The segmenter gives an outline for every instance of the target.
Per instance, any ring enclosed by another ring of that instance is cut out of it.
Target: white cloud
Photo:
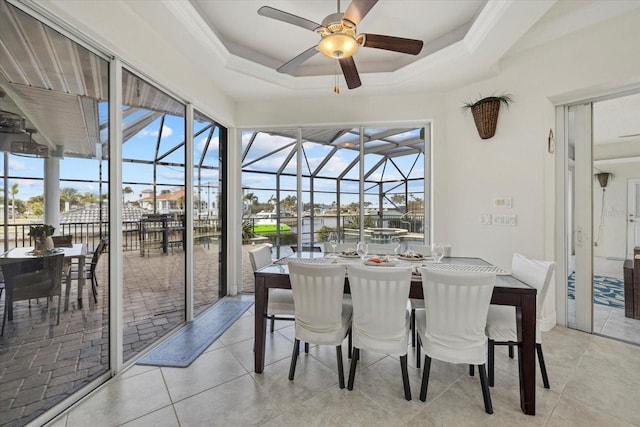
[[[26,164],[13,159],[10,159],[9,162],[9,168],[15,170],[27,170],[28,168]]]
[[[146,128],[141,131],[138,135],[143,136],[152,136],[157,137],[158,135],[158,130],[150,131]],[[162,138],[168,137],[168,136],[172,135],[173,132],[171,128],[165,125],[163,125],[162,130]]]

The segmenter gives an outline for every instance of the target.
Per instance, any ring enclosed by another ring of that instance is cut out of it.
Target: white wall
[[[370,97],[342,96],[339,103],[334,98],[283,100],[238,103],[235,119],[239,127],[348,123],[355,124],[379,122],[388,123],[397,120],[432,120],[434,132],[434,239],[452,244],[454,255],[469,255],[480,256],[504,268],[509,268],[512,252],[518,251],[532,257],[552,259],[555,234],[553,219],[554,155],[547,152],[547,139],[550,128],[556,132],[554,106],[550,99],[573,98],[591,95],[606,88],[622,87],[636,82],[640,88],[640,55],[633,55],[639,44],[640,13],[636,12],[507,58],[500,65],[500,72],[496,77],[462,87],[444,94],[422,94]],[[515,101],[509,109],[501,109],[496,135],[490,140],[480,140],[471,115],[461,112],[462,104],[479,95],[499,94],[504,92],[513,94]],[[482,213],[517,215],[517,227],[480,225],[478,216]],[[513,209],[493,208],[492,202],[495,197],[512,197]]]
[[[594,240],[598,238],[599,225],[602,224],[598,246],[594,247],[594,256],[622,259],[626,258],[627,230],[627,184],[629,178],[640,178],[640,163],[623,163],[615,165],[599,166],[598,169],[615,175],[608,182],[605,193],[603,218],[601,221],[602,203],[602,190],[598,182],[594,180],[593,202],[594,212]]]
[[[510,268],[511,253],[518,251],[533,257],[552,259],[555,234],[553,193],[556,178],[553,173],[554,155],[547,152],[547,137],[555,122],[554,103],[574,101],[631,87],[640,87],[640,57],[637,53],[640,42],[640,12],[634,12],[507,58],[503,60],[495,77],[460,87],[446,93],[398,94],[363,97],[355,94],[289,100],[247,101],[236,104],[215,87],[220,84],[211,74],[203,73],[163,36],[163,24],[152,28],[120,1],[88,2],[42,0],[46,7],[50,7],[74,25],[159,81],[181,93],[217,121],[239,127],[315,125],[418,123],[433,122],[434,229],[435,239],[453,245],[452,254],[480,256],[504,268]],[[462,113],[460,106],[479,94],[488,95],[511,92],[515,101],[509,110],[501,110],[496,136],[485,142],[478,137],[471,115]],[[508,213],[517,215],[517,227],[479,225],[480,213]],[[512,197],[512,209],[493,209],[492,200],[496,197]],[[150,2],[147,19],[155,19]],[[167,16],[158,16],[156,22],[166,23]],[[237,139],[233,141],[239,144],[240,133],[233,133]]]

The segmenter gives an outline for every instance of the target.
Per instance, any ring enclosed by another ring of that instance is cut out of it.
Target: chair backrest
[[[54,244],[54,247],[73,247],[73,235],[61,235],[59,236],[51,236],[52,240]]]
[[[92,256],[91,262],[90,271],[92,275],[95,274],[95,271],[97,267],[98,262],[102,254],[107,243],[107,239],[101,239],[94,251],[93,258]]]
[[[540,315],[544,303],[555,266],[555,262],[541,260],[531,259],[519,253],[514,253],[512,260],[511,273],[513,277],[529,285],[534,287],[538,290],[537,303],[537,314]]]
[[[465,363],[477,365],[486,363],[487,353],[487,340],[485,329],[490,302],[496,280],[495,273],[449,271],[431,270],[427,267],[422,269],[422,279],[426,316],[426,342],[422,343],[426,353],[431,357],[454,363]]]
[[[338,345],[345,336],[335,335],[342,330],[342,307],[346,270],[345,264],[317,264],[289,261],[288,266],[295,308],[295,322],[296,338],[308,342],[319,344],[329,344]]]
[[[249,251],[249,255],[252,268],[254,272],[272,263],[271,252],[271,246],[267,245],[262,246]]]
[[[407,305],[410,287],[412,267],[369,267],[360,265],[348,264],[347,269],[353,307],[353,342],[355,347],[366,349],[385,354],[399,356],[407,353],[408,326],[408,318]]]
[[[57,295],[61,295],[61,285],[64,254],[57,254],[36,258],[28,258],[12,260],[2,265],[3,273],[6,285],[11,287],[13,296],[13,301],[17,301]]]

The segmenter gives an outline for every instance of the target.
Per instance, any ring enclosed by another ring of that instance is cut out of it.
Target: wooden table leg
[[[255,319],[254,342],[254,369],[256,373],[262,373],[264,368],[265,354],[265,341],[267,330],[267,323],[266,319],[267,311],[268,289],[265,285],[265,277],[255,277]]]
[[[536,355],[535,351],[536,339],[536,295],[521,295],[521,305],[516,307],[517,327],[519,345],[518,350],[520,395],[521,407],[524,413],[530,415],[535,415],[536,371]]]

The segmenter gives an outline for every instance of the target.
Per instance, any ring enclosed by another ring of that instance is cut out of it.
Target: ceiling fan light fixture
[[[322,38],[318,45],[318,50],[325,55],[331,58],[338,59],[351,57],[356,51],[358,47],[358,43],[353,36],[340,33],[332,33]]]

